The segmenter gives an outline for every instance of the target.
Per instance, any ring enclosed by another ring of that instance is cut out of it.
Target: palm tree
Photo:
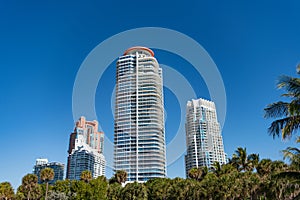
[[[155,178],[150,180],[145,183],[148,190],[148,198],[151,199],[158,199],[163,200],[170,199],[170,195],[172,188],[172,183],[171,179],[167,178]]]
[[[88,170],[84,170],[86,171],[82,171],[80,178],[80,180],[84,181],[86,183],[90,182],[92,179],[92,175],[90,171]]]
[[[288,165],[282,161],[280,160],[276,160],[272,162],[271,167],[271,171],[274,173],[283,172],[281,171],[286,171],[288,169]]]
[[[115,177],[116,181],[120,184],[125,183],[125,182],[127,179],[127,172],[123,170],[118,170],[117,172],[116,170]]]
[[[51,168],[46,168],[42,169],[40,173],[40,177],[42,181],[42,182],[46,182],[46,187],[45,200],[47,200],[48,189],[49,181],[53,180],[54,178],[54,170]]]
[[[221,170],[220,174],[222,174],[220,175],[229,174],[233,172],[237,172],[237,170],[238,172],[237,167],[233,166],[232,163],[226,163],[228,164],[224,164],[221,166]]]
[[[145,184],[136,182],[132,183],[128,183],[125,187],[123,187],[121,191],[122,197],[122,199],[127,200],[147,200],[148,198],[147,188],[146,188]]]
[[[190,195],[189,191],[191,190],[191,185],[189,184],[191,180],[187,180],[177,177],[171,181],[171,185],[169,199],[188,199],[189,195]]]
[[[108,185],[108,183],[105,177],[104,176],[100,176],[94,179],[89,182],[90,187],[89,190],[90,195],[88,199],[93,200],[102,200],[107,199]]]
[[[203,195],[206,197],[202,199],[207,199],[211,200],[212,199],[216,199],[217,193],[221,192],[218,189],[219,178],[213,173],[209,173],[200,181],[202,182],[199,182],[203,188],[205,192]]]
[[[289,159],[290,161],[290,165],[289,167],[285,164],[281,162],[277,163],[274,168],[278,169],[277,170],[273,177],[275,181],[280,183],[281,188],[280,189],[281,193],[284,193],[281,195],[287,194],[297,198],[294,199],[300,199],[300,191],[299,187],[300,183],[300,149],[299,149],[295,147],[287,147],[286,149],[282,151],[284,156],[284,159]],[[300,144],[300,137],[298,137],[296,142]]]
[[[188,176],[193,179],[197,181],[199,181],[203,179],[208,172],[208,168],[206,167],[201,167],[199,168],[193,168],[188,172]]]
[[[185,199],[189,200],[202,199],[206,199],[207,195],[207,191],[206,191],[201,183],[193,180],[186,180],[188,185],[189,190],[188,190],[187,194],[187,198]]]
[[[248,167],[249,171],[253,171],[254,168],[257,168],[259,161],[259,154],[251,153],[253,154],[251,154],[247,157],[249,165],[248,163]]]
[[[115,176],[113,176],[108,180],[109,184],[112,184],[117,183]]]
[[[281,96],[290,98],[291,100],[290,102],[286,102],[280,101],[270,104],[264,109],[265,113],[264,118],[279,118],[271,123],[270,127],[268,128],[269,134],[273,136],[273,138],[280,135],[283,139],[290,138],[300,127],[300,79],[284,75],[280,77],[277,86],[277,88],[286,90],[286,93],[282,94]],[[300,63],[297,68],[297,74],[300,74]]]
[[[238,147],[234,154],[233,155],[232,159],[230,161],[239,171],[246,170],[247,164],[247,155],[246,148]]]
[[[299,170],[300,166],[300,149],[295,147],[287,147],[286,149],[282,151],[284,156],[283,158],[285,159],[289,159],[291,163],[290,162],[291,167],[292,167]],[[300,137],[298,137],[296,142],[299,143],[300,143]]]
[[[213,171],[216,175],[218,178],[220,176],[222,171],[221,168],[221,164],[218,162],[214,162],[212,166],[213,167]]]
[[[69,195],[70,191],[71,183],[72,182],[68,179],[64,180],[57,180],[54,185],[52,190],[54,190],[55,192],[62,193],[66,193],[64,194]]]
[[[14,195],[14,191],[10,183],[8,182],[4,182],[0,183],[0,199],[3,200],[9,200],[13,199]]]
[[[112,200],[116,200],[121,199],[120,196],[122,195],[120,195],[122,187],[121,185],[116,182],[112,182],[114,183],[110,183],[108,187],[107,195],[107,199]]]
[[[36,175],[32,174],[26,174],[22,179],[22,185],[19,187],[18,192],[23,195],[25,196],[23,197],[28,199],[26,200],[34,199],[38,199],[39,195],[40,197],[41,189],[38,184],[38,178]]]
[[[234,154],[233,153],[233,157],[230,161],[231,164],[237,168],[237,170],[242,171],[252,171],[257,165],[259,161],[259,155],[257,154],[253,154],[247,155],[247,153],[246,148],[238,147]]]
[[[268,159],[262,159],[258,164],[257,169],[256,167],[257,172],[260,176],[264,177],[268,176],[271,172],[271,170],[272,160]]]

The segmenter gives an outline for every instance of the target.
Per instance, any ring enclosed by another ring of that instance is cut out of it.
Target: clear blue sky
[[[222,132],[226,151],[230,157],[238,146],[247,147],[248,153],[259,153],[261,158],[282,159],[280,151],[294,142],[283,142],[278,138],[274,140],[266,133],[270,120],[263,119],[263,108],[269,103],[279,100],[280,92],[275,87],[278,76],[282,74],[295,75],[295,67],[300,60],[300,4],[297,0],[285,1],[204,1],[149,1],[145,4],[141,1],[93,1],[87,3],[80,1],[1,1],[0,6],[0,87],[1,91],[0,106],[0,150],[1,154],[0,171],[0,181],[10,181],[15,187],[19,185],[23,176],[31,171],[37,157],[45,157],[52,161],[66,162],[69,136],[74,126],[72,111],[72,91],[76,74],[81,64],[90,51],[102,41],[115,34],[129,29],[148,26],[169,28],[183,33],[193,38],[204,47],[216,63],[224,81],[227,97],[227,114],[224,128]],[[110,98],[105,95],[114,85],[114,65],[106,71],[104,79],[108,86],[104,88],[98,88],[96,99],[97,113],[105,133],[109,138],[113,138],[113,119],[110,109],[106,109],[110,104]],[[176,104],[171,104],[176,97],[167,89],[165,94],[168,116],[166,130],[167,141],[171,140],[179,120]],[[181,66],[186,63],[165,52],[154,50],[158,60],[176,68],[176,58]],[[202,78],[190,76],[190,80],[194,87],[198,84],[197,93],[198,97],[210,98]],[[168,175],[184,177],[184,162],[182,158],[168,168]],[[108,170],[107,177],[111,176],[112,171]]]

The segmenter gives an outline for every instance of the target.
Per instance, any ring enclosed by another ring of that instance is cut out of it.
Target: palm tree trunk
[[[46,184],[46,189],[45,200],[47,200],[48,187],[48,181]]]

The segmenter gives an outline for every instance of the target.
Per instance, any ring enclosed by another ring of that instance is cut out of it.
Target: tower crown
[[[150,49],[146,47],[138,46],[134,46],[136,47],[132,47],[126,50],[123,55],[126,55],[134,53],[137,51],[146,51],[147,53],[151,53],[149,54],[154,57],[154,52]]]

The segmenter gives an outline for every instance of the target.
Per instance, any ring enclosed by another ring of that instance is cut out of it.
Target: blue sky
[[[248,153],[259,153],[261,158],[282,159],[281,150],[290,145],[294,145],[293,141],[284,143],[278,138],[274,140],[266,133],[270,120],[263,119],[263,108],[269,103],[279,100],[281,91],[275,88],[277,77],[282,74],[295,75],[295,67],[300,61],[300,18],[299,14],[300,4],[296,1],[223,1],[186,1],[182,2],[166,1],[153,1],[145,3],[133,0],[134,1],[90,1],[86,4],[81,1],[1,1],[0,6],[0,87],[1,91],[0,106],[0,142],[1,160],[0,181],[10,181],[16,188],[20,183],[22,177],[31,171],[37,157],[45,157],[52,161],[66,162],[69,136],[74,126],[72,111],[72,91],[77,71],[89,52],[101,42],[113,35],[126,30],[141,27],[164,27],[184,33],[195,40],[205,48],[218,67],[224,81],[227,98],[227,112],[225,124],[222,132],[226,151],[230,157],[238,146],[247,147]],[[101,80],[107,87],[98,87],[96,97],[96,109],[99,120],[108,139],[113,137],[113,120],[110,108],[110,96],[114,81],[114,65],[108,67]],[[158,61],[173,67],[186,75],[196,91],[198,97],[210,98],[204,80],[199,76],[193,76],[188,63],[177,56],[163,51],[154,49]],[[165,93],[165,102],[168,115],[166,125],[166,137],[168,142],[173,138],[180,119],[177,109],[176,96],[166,88]],[[182,158],[168,168],[168,175],[184,177],[184,164]],[[107,177],[111,176],[112,171],[108,170]]]

